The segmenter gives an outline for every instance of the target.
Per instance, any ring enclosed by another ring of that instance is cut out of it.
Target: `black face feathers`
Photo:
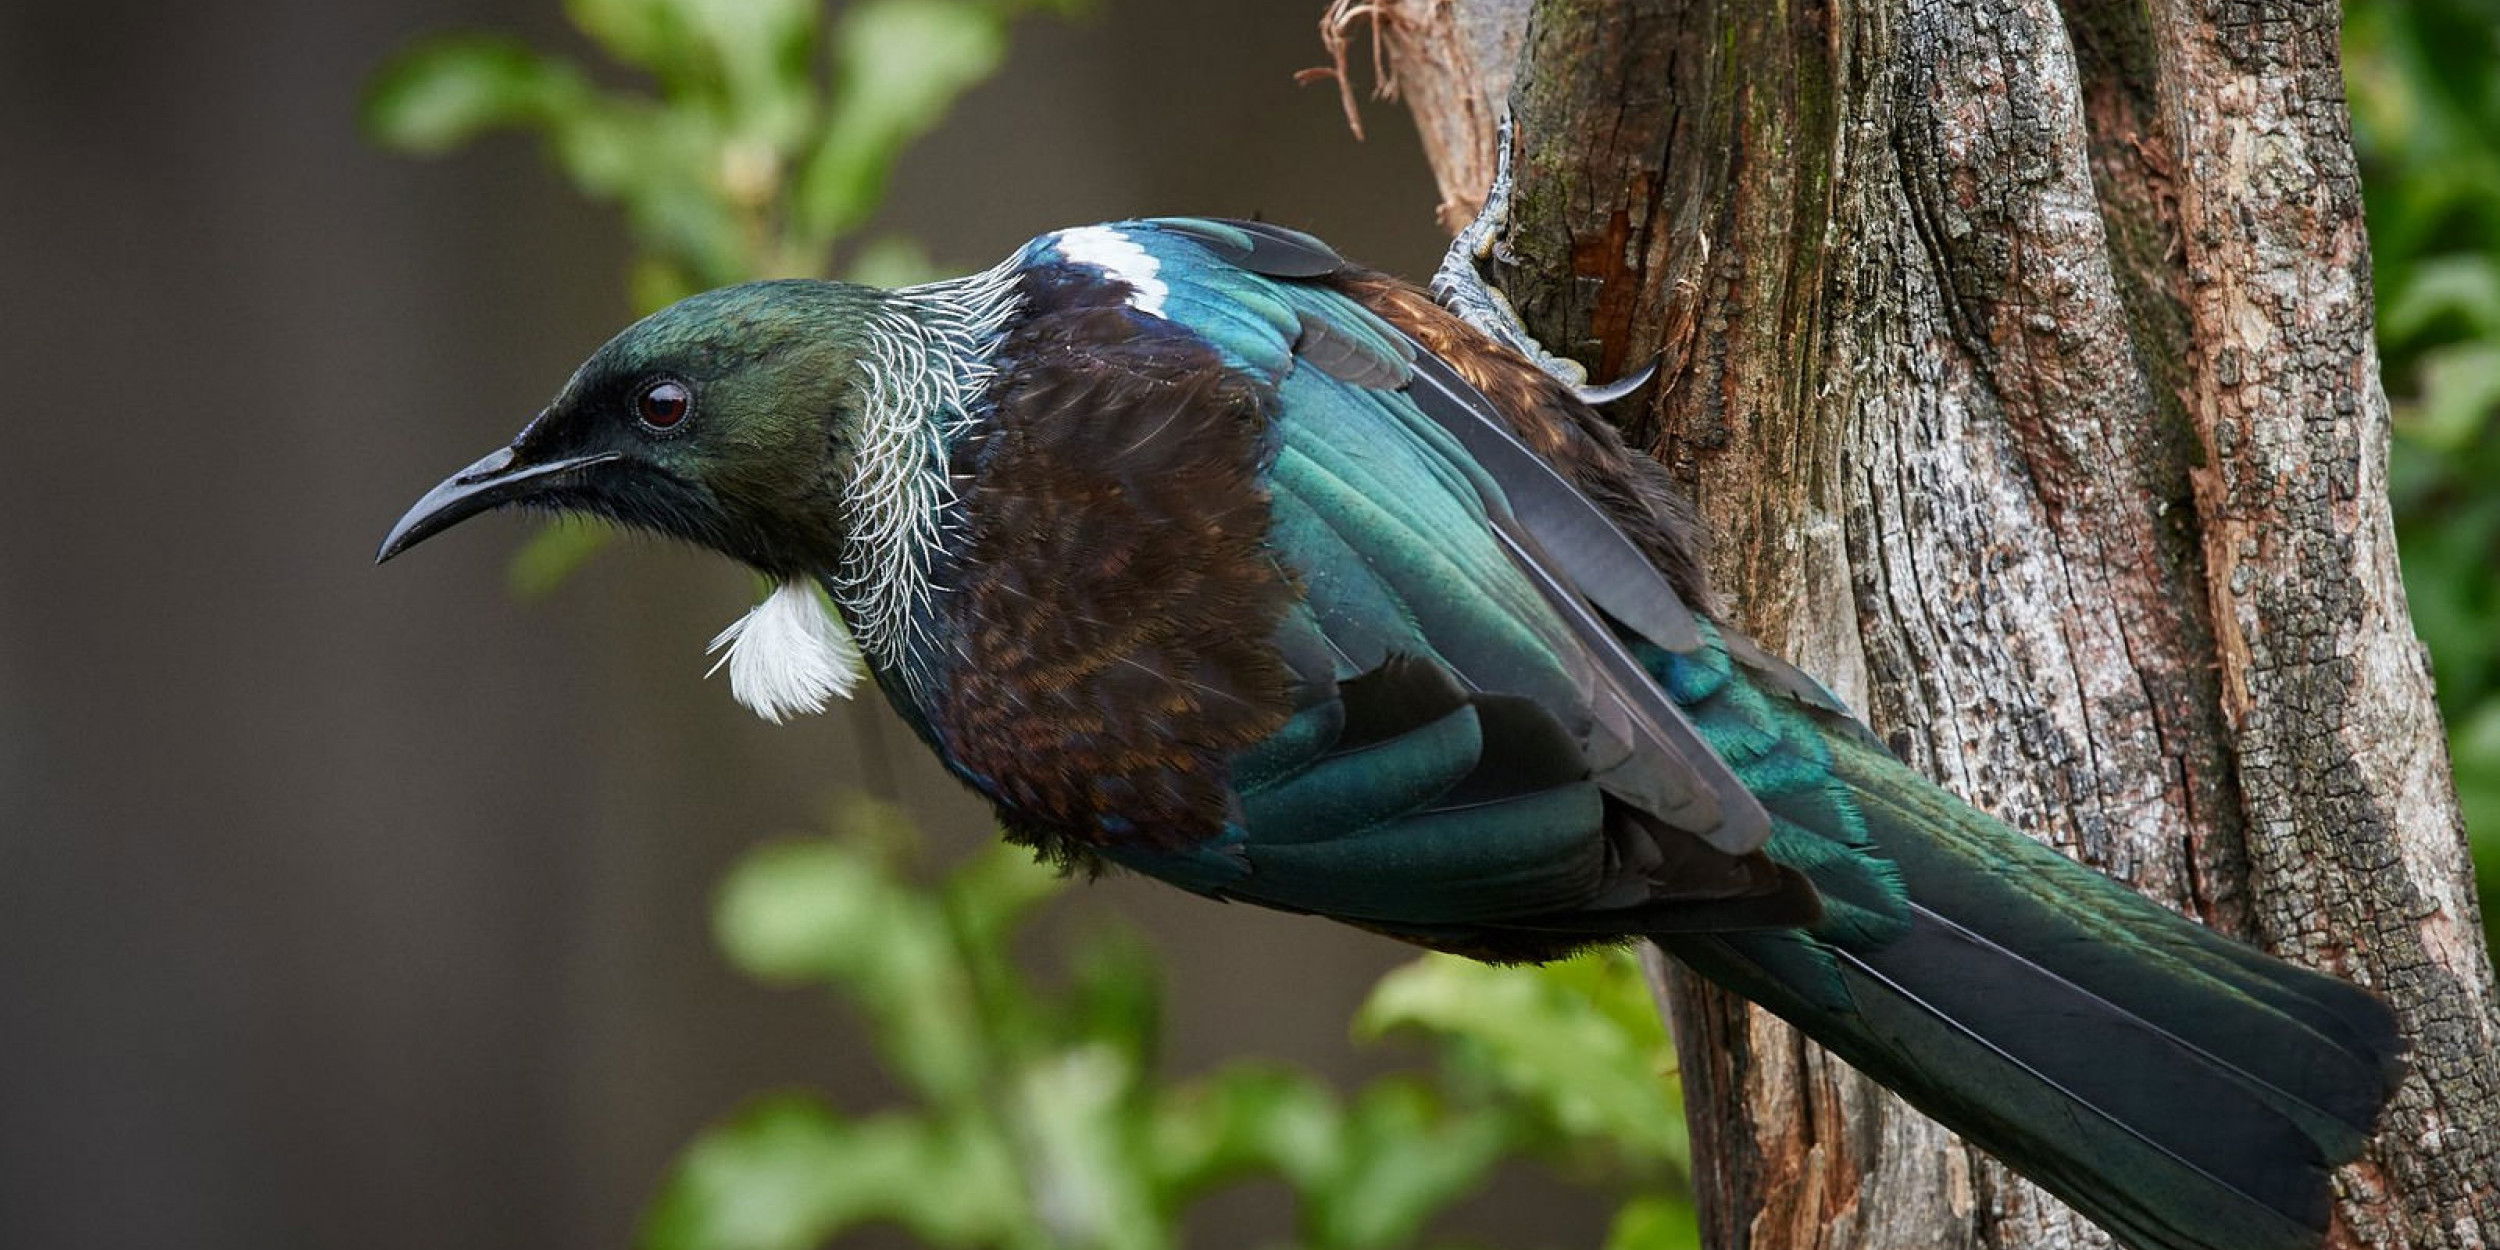
[[[786,574],[839,559],[837,463],[847,426],[860,409],[861,359],[872,352],[887,294],[846,284],[793,280],[749,284],[700,294],[647,317],[609,340],[578,369],[554,402],[502,452],[495,482],[483,483],[476,465],[443,485],[394,532],[391,554],[478,512],[509,505],[589,515],[711,548],[770,573]],[[471,479],[456,502],[441,493],[465,476]]]

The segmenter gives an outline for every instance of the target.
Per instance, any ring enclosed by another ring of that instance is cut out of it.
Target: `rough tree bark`
[[[2398,582],[2384,481],[2388,417],[2372,342],[2372,298],[2332,3],[2042,0],[1381,0],[1339,3],[1330,26],[1368,16],[1420,124],[1454,221],[1470,213],[1490,171],[1491,122],[1507,97],[1520,121],[1523,186],[1502,277],[1532,326],[1603,379],[1663,352],[1662,385],[1623,420],[1681,478],[1715,531],[1714,570],[1732,620],[1829,680],[1910,760],[1970,799],[2172,906],[2387,993],[2414,1044],[2414,1067],[2373,1150],[2344,1174],[2337,1246],[2466,1248],[2500,1244],[2500,1026],[2429,676]],[[1709,1244],[1758,1250],[2107,1246],[2108,1238],[1742,1002],[1669,972]]]

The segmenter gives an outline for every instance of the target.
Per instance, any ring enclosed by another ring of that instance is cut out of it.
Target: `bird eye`
[[[645,425],[655,430],[668,430],[680,424],[691,411],[692,395],[686,386],[674,380],[663,379],[646,384],[638,393],[634,401],[635,416]]]

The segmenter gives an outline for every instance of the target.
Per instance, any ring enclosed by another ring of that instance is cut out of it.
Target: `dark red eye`
[[[636,417],[644,424],[654,429],[665,430],[674,427],[684,420],[691,410],[691,392],[682,384],[672,380],[661,380],[646,385],[637,395],[634,404]]]

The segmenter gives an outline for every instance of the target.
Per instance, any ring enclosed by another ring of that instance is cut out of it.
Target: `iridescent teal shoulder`
[[[1330,285],[1316,281],[1346,264],[1314,239],[1267,226],[1255,233],[1219,219],[1170,218],[1122,221],[1060,230],[1035,239],[1022,254],[1027,265],[1071,265],[1126,287],[1126,301],[1133,313],[1184,328],[1215,348],[1228,364],[1271,384],[1281,383],[1297,366],[1297,356],[1341,378],[1374,387],[1396,388],[1410,376],[1411,345],[1381,318]]]

